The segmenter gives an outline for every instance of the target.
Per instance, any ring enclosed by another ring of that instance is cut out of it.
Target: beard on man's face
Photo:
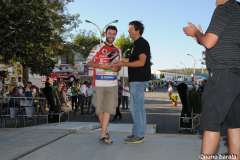
[[[111,40],[109,40],[113,38],[107,37],[106,36],[106,41],[109,43],[113,43],[115,39]]]

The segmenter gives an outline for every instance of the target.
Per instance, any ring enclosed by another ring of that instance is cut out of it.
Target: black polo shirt
[[[129,62],[133,62],[139,60],[139,55],[141,54],[145,54],[146,56],[146,61],[143,67],[128,67],[129,82],[140,82],[147,81],[151,80],[151,75],[150,58],[150,48],[149,43],[143,38],[141,37],[135,41],[134,44],[134,45],[131,51],[131,56],[130,54]]]
[[[224,4],[217,6],[212,17],[211,22],[206,32],[208,33],[212,33],[218,36],[219,38],[217,42],[214,47],[211,48],[206,50],[206,63],[208,70],[217,69],[240,69],[240,7],[236,1],[237,0],[230,0]]]

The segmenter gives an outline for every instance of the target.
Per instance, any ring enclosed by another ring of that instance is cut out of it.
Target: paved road
[[[167,93],[167,89],[165,88],[158,88],[153,92],[146,92],[145,95],[145,104],[147,116],[147,124],[157,124],[157,133],[171,134],[189,134],[189,131],[185,130],[184,130],[180,133],[179,133],[178,129],[179,125],[179,117],[181,112],[182,106],[179,98],[178,101],[179,103],[177,107],[173,107],[172,105],[172,101],[169,100]],[[92,118],[92,115],[80,115],[80,111],[75,117],[71,111],[70,114],[70,121],[73,122],[98,122],[100,121],[96,118]],[[112,123],[132,123],[132,117],[130,111],[131,110],[124,110],[120,109],[121,112],[123,116],[123,120],[117,120],[114,122],[109,121]],[[202,135],[203,133],[199,128],[198,126],[196,129],[198,131],[197,135],[198,134]],[[226,135],[226,131],[222,129],[221,135],[224,136]],[[172,89],[174,89],[173,94],[178,94],[175,87]],[[111,120],[113,119],[114,115],[111,115]],[[66,109],[71,110],[71,106]],[[122,107],[121,105],[120,108]]]

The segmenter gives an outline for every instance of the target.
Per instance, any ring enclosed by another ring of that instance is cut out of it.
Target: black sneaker
[[[130,135],[126,137],[129,138],[127,139],[134,137],[134,135]]]
[[[124,140],[124,143],[128,144],[132,144],[143,143],[145,139],[143,138],[145,137],[140,137],[142,138],[135,136],[132,137]]]

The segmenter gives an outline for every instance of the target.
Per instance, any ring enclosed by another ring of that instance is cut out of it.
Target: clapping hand
[[[190,36],[197,41],[197,37],[196,39],[195,35],[198,30],[199,27],[199,30],[202,34],[203,32],[200,24],[198,27],[198,28],[193,24],[189,22],[188,21],[189,26],[183,28],[184,33],[188,36]]]

